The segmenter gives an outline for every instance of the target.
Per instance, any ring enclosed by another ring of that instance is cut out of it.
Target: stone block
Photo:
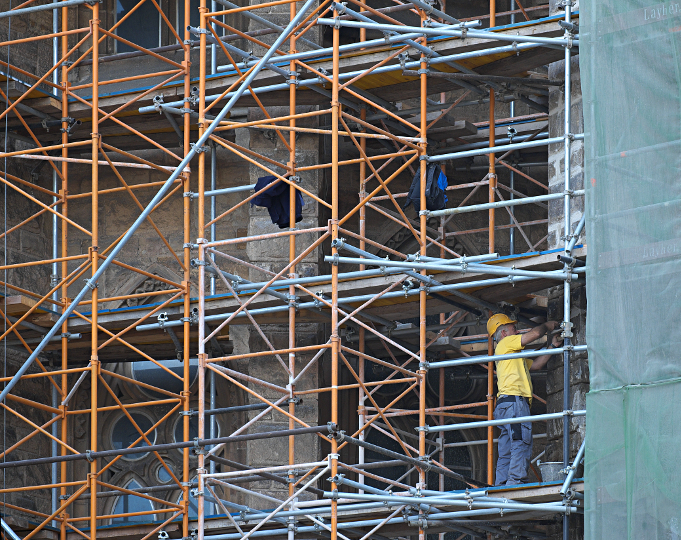
[[[255,467],[271,466],[288,463],[288,438],[277,438],[275,442],[266,439],[262,440],[250,441],[248,445],[248,465]],[[253,432],[264,431],[263,426],[259,425]],[[280,425],[279,429],[288,429],[288,424]],[[269,425],[268,428],[274,428],[274,426]]]
[[[248,243],[247,252],[249,258],[252,262],[265,261],[288,261],[289,257],[289,241],[287,237],[282,237],[253,242]],[[272,233],[281,231],[278,226],[272,223],[269,217],[259,217],[252,217],[249,222],[249,236],[253,236]],[[308,246],[318,238],[319,233],[315,233],[297,235],[296,250],[296,255],[300,255]],[[296,224],[297,229],[313,228],[317,226],[316,221],[305,217],[302,221]],[[306,261],[316,260],[318,256],[319,246],[306,257]]]

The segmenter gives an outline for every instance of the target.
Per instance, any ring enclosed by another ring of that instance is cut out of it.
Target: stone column
[[[589,372],[586,352],[572,355],[570,370],[570,406],[572,410],[585,409],[585,398],[589,388]],[[563,411],[563,355],[552,356],[548,364],[547,391],[547,413]],[[585,344],[586,290],[583,284],[573,284],[571,288],[571,300],[572,344]],[[571,58],[571,134],[583,133],[584,129],[582,98],[579,67],[579,55]],[[565,167],[563,143],[549,146],[548,157],[549,166],[548,173],[550,194],[564,192]],[[564,87],[551,87],[549,102],[549,137],[558,137],[564,135],[564,122],[565,92]],[[557,199],[549,202],[549,249],[561,249],[565,246],[564,214],[563,199]],[[571,147],[570,189],[575,190],[584,189],[584,141],[573,141]],[[544,461],[562,461],[562,420],[549,422],[547,427],[548,439]],[[563,320],[563,289],[562,285],[549,289],[549,319]],[[585,430],[584,416],[571,420],[570,447],[571,460],[575,456],[584,438]],[[572,199],[571,210],[571,226],[570,235],[584,214],[584,197]],[[564,79],[564,60],[549,65],[549,79]],[[557,0],[551,0],[551,15],[561,13],[563,9]],[[584,244],[583,234],[577,245]],[[577,10],[579,6],[577,2],[572,9]]]
[[[278,272],[289,263],[289,238],[283,238],[248,243],[247,255],[250,262],[273,272]],[[289,151],[274,130],[238,130],[237,143],[283,164],[289,162]],[[288,437],[247,442],[248,465],[256,467],[286,464],[288,460]],[[285,388],[290,381],[278,359],[272,356],[250,359],[247,368],[249,375]],[[299,134],[296,141],[296,165],[300,167],[319,163],[319,139],[317,135]],[[280,232],[278,225],[273,224],[267,209],[255,206],[249,208],[248,236]],[[318,460],[319,454],[319,438],[315,435],[296,437],[295,458],[298,463]],[[318,420],[317,395],[306,395],[302,403],[296,404],[296,417],[313,426]],[[269,324],[262,326],[262,330],[276,349],[288,348],[288,324]],[[313,345],[319,342],[321,325],[296,323],[296,346]],[[320,218],[318,204],[304,194],[303,220],[295,225],[299,229],[318,227]],[[257,423],[256,431],[288,430],[288,418],[277,412],[269,414]],[[318,275],[321,252],[318,248],[295,268],[299,276]],[[282,498],[287,496],[287,485],[264,481],[251,486],[255,489]],[[315,171],[299,173],[302,187],[314,194],[319,192],[319,174]],[[254,327],[248,326],[250,351],[267,350],[267,346]],[[300,254],[319,236],[315,234],[296,236],[296,254]],[[317,369],[311,369],[308,375],[296,385],[299,390],[317,387]],[[251,388],[273,402],[280,398],[280,394],[251,383]],[[250,183],[255,184],[259,177],[268,175],[260,167],[250,165]],[[287,115],[289,107],[268,107],[268,113],[273,117]],[[250,269],[249,279],[255,281],[267,279],[272,276]],[[297,356],[296,373],[310,360],[311,354]],[[247,504],[253,507],[269,507],[267,501],[251,497]],[[250,108],[249,121],[263,119],[264,115],[260,109]],[[314,118],[299,124],[314,128],[318,121]],[[300,105],[297,112],[308,112],[312,107]],[[250,403],[261,403],[257,398],[250,396]],[[282,174],[282,169],[275,168],[275,172]],[[284,362],[288,362],[287,355],[282,355]],[[249,417],[255,416],[259,411],[253,411]],[[288,409],[286,401],[281,408]]]

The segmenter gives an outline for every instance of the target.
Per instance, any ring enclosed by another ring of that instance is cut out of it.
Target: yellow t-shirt
[[[532,383],[529,372],[533,359],[517,358],[515,359],[503,360],[495,362],[496,366],[498,386],[498,395],[513,395],[526,397],[531,399],[532,395]],[[497,345],[495,351],[495,355],[501,355],[515,353],[523,350],[521,339],[522,335],[513,335],[503,338]]]

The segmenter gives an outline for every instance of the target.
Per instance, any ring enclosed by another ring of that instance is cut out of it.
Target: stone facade
[[[42,411],[20,402],[9,400],[8,405],[15,414],[4,408],[0,420],[0,430],[2,434],[2,448],[9,450],[20,441],[24,441],[19,448],[4,455],[2,461],[7,462],[45,457],[51,455],[51,441],[45,435],[37,434],[18,414],[41,426],[50,420],[51,416],[49,412]],[[0,471],[3,490],[27,486],[51,484],[51,465],[38,465],[29,467],[9,467]],[[44,512],[50,507],[51,494],[49,489],[29,492],[16,491],[3,494],[3,503],[15,505],[35,511]],[[22,397],[41,403],[45,403],[45,396],[51,394],[51,385],[46,378],[32,378],[21,381],[20,392]],[[12,376],[28,357],[26,353],[3,347],[1,356],[4,367],[3,376]],[[5,520],[17,530],[27,529],[29,524],[26,513],[16,511],[11,508],[3,508],[2,513]],[[41,370],[35,364],[28,373],[36,373]]]
[[[586,394],[589,389],[589,375],[587,355],[583,353],[571,355],[570,374],[570,410],[582,410],[586,409]],[[573,283],[571,287],[571,308],[570,319],[573,325],[571,344],[577,345],[586,343],[586,289],[582,283]],[[548,363],[547,394],[547,412],[563,411],[563,355],[554,355]],[[583,106],[578,55],[571,57],[571,120],[570,131],[572,135],[584,132]],[[549,193],[559,193],[565,190],[565,159],[563,143],[549,145]],[[563,199],[549,200],[549,249],[560,249],[565,245],[565,224]],[[551,87],[550,96],[549,137],[559,137],[564,135],[565,95],[564,87]],[[583,141],[574,140],[571,145],[570,190],[584,189],[584,150]],[[562,461],[562,420],[548,422],[548,442],[546,450],[546,461]],[[563,286],[549,289],[549,319],[563,321]],[[584,438],[585,430],[585,417],[571,419],[570,446],[571,458],[575,456]],[[584,214],[584,197],[578,197],[571,200],[570,230],[568,234],[572,233]],[[564,79],[565,63],[561,61],[549,64],[549,79]],[[552,14],[559,13],[557,1],[552,1]],[[585,237],[583,232],[576,245],[585,243]],[[573,9],[579,9],[577,4]]]

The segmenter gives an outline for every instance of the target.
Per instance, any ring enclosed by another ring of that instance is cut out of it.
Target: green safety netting
[[[583,0],[580,5],[580,58],[585,126],[585,182],[587,191],[588,297],[587,335],[592,390],[587,399],[586,539],[619,539],[681,540],[681,291],[681,1],[655,4],[642,0]]]

